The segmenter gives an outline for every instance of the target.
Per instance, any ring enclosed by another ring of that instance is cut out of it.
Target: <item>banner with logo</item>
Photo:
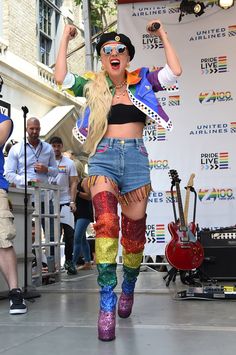
[[[168,174],[170,169],[176,169],[181,180],[180,184],[183,206],[185,202],[185,188],[191,175],[195,173],[194,184],[197,198],[196,221],[200,228],[216,228],[232,226],[236,224],[236,203],[235,199],[236,191],[236,157],[235,148],[236,126],[236,57],[235,53],[236,43],[236,7],[232,7],[226,11],[220,8],[215,1],[205,2],[206,7],[205,12],[202,16],[196,17],[192,14],[184,15],[179,23],[179,2],[156,2],[123,4],[119,6],[119,31],[128,34],[136,48],[136,54],[131,63],[130,71],[142,66],[150,67],[161,66],[165,65],[165,57],[162,43],[158,38],[151,37],[146,31],[146,24],[151,19],[160,19],[166,29],[167,33],[179,56],[183,69],[183,73],[176,84],[164,91],[157,94],[160,104],[171,118],[174,125],[173,131],[169,133],[157,125],[149,125],[144,132],[144,137],[149,154],[153,191],[150,196],[148,207],[147,229],[146,233],[147,239],[145,254],[163,255],[166,243],[171,239],[167,229],[168,223],[174,220],[170,190],[171,186],[171,180]],[[188,221],[193,219],[193,209],[194,193],[190,193]]]
[[[11,115],[11,105],[8,103],[2,100],[0,100],[0,113],[6,116],[10,117]]]

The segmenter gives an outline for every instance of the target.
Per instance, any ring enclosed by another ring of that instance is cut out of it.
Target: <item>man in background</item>
[[[17,260],[13,245],[13,240],[16,235],[16,231],[12,221],[14,217],[10,210],[7,192],[9,185],[3,175],[4,169],[4,160],[3,149],[4,145],[12,133],[13,123],[11,119],[7,116],[0,114],[0,268],[9,288],[9,294],[10,308],[9,313],[14,315],[17,314],[23,314],[27,312],[27,307],[23,298],[22,290],[18,288],[17,267]]]
[[[19,188],[24,188],[25,182],[25,172],[27,176],[27,183],[32,182],[36,182],[44,184],[49,184],[49,178],[57,176],[58,171],[53,149],[49,143],[42,141],[39,137],[41,128],[40,126],[40,122],[37,118],[33,117],[27,120],[26,125],[26,131],[27,135],[26,142],[23,140],[11,147],[5,165],[5,176],[8,182]],[[44,190],[41,194],[41,214],[44,214],[47,209],[45,204],[46,202]],[[46,235],[45,228],[45,219],[43,216],[41,220],[42,227],[45,235]],[[26,173],[25,170],[25,143],[26,145]],[[33,194],[32,199],[32,205],[34,206],[35,199]],[[48,238],[53,239],[51,235]],[[51,229],[49,233],[50,235]]]
[[[60,203],[61,217],[60,221],[61,231],[63,231],[63,239],[65,243],[65,268],[67,271],[67,273],[73,275],[77,273],[76,269],[72,261],[73,252],[74,234],[74,216],[73,212],[75,212],[76,208],[75,202],[77,190],[78,178],[76,167],[73,161],[67,157],[62,154],[63,148],[63,142],[61,138],[55,136],[50,139],[50,143],[54,151],[58,170],[58,174],[56,178],[49,179],[51,183],[55,183],[60,186]]]
[[[49,177],[54,177],[57,175],[58,171],[53,150],[50,144],[39,139],[40,129],[40,122],[37,118],[33,117],[27,120],[26,129],[27,135],[26,150],[27,158],[26,162],[27,176],[27,182],[31,181],[35,181],[47,184]],[[10,149],[7,161],[6,160],[5,173],[6,179],[17,187],[24,187],[25,179],[25,168],[24,145],[24,140],[16,144]]]

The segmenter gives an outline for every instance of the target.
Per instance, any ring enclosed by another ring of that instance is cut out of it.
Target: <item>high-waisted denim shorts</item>
[[[127,139],[103,138],[98,145],[95,154],[89,158],[88,167],[89,176],[105,176],[113,180],[117,185],[121,195],[125,194],[143,186],[150,184],[150,174],[148,154],[143,142],[143,139]]]

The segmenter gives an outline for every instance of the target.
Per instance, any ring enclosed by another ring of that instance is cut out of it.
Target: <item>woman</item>
[[[77,187],[76,204],[76,210],[74,214],[76,220],[75,225],[74,239],[73,258],[73,262],[74,270],[76,270],[76,265],[81,254],[82,251],[85,263],[80,269],[88,270],[92,268],[91,263],[91,257],[90,246],[87,240],[86,236],[86,232],[87,228],[92,221],[93,223],[93,212],[90,193],[89,191],[86,191],[87,181],[87,177],[85,173],[83,164],[79,160],[74,160],[80,180]],[[67,274],[70,274],[70,270],[68,270]],[[71,274],[75,274],[72,270]]]
[[[141,263],[145,243],[146,211],[148,197],[151,187],[148,155],[142,140],[142,135],[145,122],[147,116],[167,129],[171,129],[171,122],[159,105],[153,92],[161,90],[166,85],[173,84],[181,73],[181,67],[176,54],[160,21],[154,20],[147,23],[147,32],[154,36],[159,36],[164,47],[167,63],[164,68],[151,72],[146,68],[141,68],[131,73],[127,72],[127,68],[135,53],[135,49],[130,40],[126,35],[113,32],[103,34],[97,44],[96,49],[101,58],[102,66],[102,71],[98,73],[88,73],[81,77],[67,72],[66,54],[69,41],[75,37],[76,33],[75,26],[66,25],[61,42],[55,70],[55,80],[65,88],[69,88],[77,96],[86,96],[87,100],[82,125],[78,130],[78,135],[83,140],[87,134],[85,149],[90,153],[89,164],[89,183],[95,215],[96,247],[96,259],[98,271],[98,283],[101,287],[100,296],[100,309],[98,323],[98,337],[102,340],[109,341],[115,339],[115,321],[117,297],[113,290],[117,284],[116,267],[116,260],[118,248],[119,222],[117,211],[118,201],[121,206],[121,243],[123,247],[123,263],[124,279],[122,285],[122,291],[118,304],[118,315],[123,318],[127,318],[131,314],[134,297],[134,289]],[[154,23],[160,23],[159,29],[155,29]]]

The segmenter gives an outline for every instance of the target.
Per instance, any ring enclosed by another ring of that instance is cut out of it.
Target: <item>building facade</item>
[[[79,73],[84,72],[85,66],[83,40],[83,21],[81,8],[72,0],[23,0],[19,1],[11,0],[0,0],[0,74],[3,80],[0,109],[4,111],[4,102],[11,104],[11,116],[14,122],[14,129],[12,138],[18,141],[23,138],[24,127],[22,106],[26,106],[29,111],[27,117],[38,117],[41,122],[41,138],[47,140],[53,135],[58,135],[63,138],[65,149],[72,149],[77,154],[82,150],[78,142],[72,138],[72,129],[78,116],[79,109],[83,103],[83,99],[74,97],[59,90],[53,79],[53,69],[56,59],[60,39],[66,22],[74,23],[78,28],[78,35],[75,40],[71,42],[69,49],[70,56],[68,60],[69,64],[69,70]]]

